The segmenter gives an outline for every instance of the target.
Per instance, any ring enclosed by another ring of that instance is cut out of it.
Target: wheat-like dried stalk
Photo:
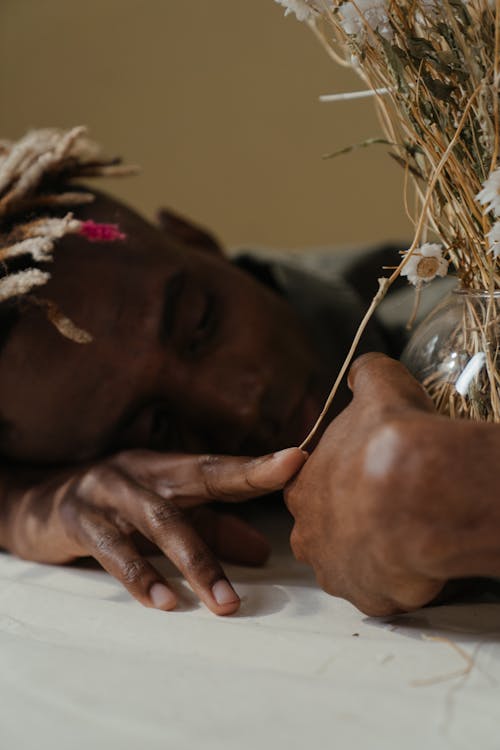
[[[391,145],[390,154],[405,170],[405,207],[415,226],[414,240],[396,269],[379,290],[370,309],[370,316],[398,275],[406,275],[419,288],[437,275],[445,275],[447,262],[455,271],[463,289],[488,292],[491,299],[481,307],[472,304],[470,314],[487,316],[478,320],[481,335],[462,334],[462,344],[472,356],[479,351],[489,352],[477,388],[489,397],[475,400],[452,393],[453,385],[425,383],[439,408],[449,414],[500,421],[500,396],[492,321],[497,319],[494,292],[500,288],[500,177],[499,164],[500,0],[402,0],[277,0],[305,20],[332,58],[353,67],[373,94],[386,142]],[[417,207],[414,214],[410,210],[413,201]]]

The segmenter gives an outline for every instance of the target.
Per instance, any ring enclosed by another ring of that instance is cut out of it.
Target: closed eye
[[[217,327],[217,307],[214,295],[207,292],[204,296],[203,302],[193,323],[190,331],[188,331],[186,344],[185,348],[188,354],[194,355],[202,351],[205,345],[209,343]]]
[[[163,295],[163,305],[159,328],[159,339],[161,342],[173,338],[179,314],[179,310],[187,276],[185,268],[175,273],[165,284]]]

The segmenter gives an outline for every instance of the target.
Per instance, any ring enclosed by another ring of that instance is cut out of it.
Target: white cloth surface
[[[225,568],[244,601],[238,616],[217,618],[199,605],[174,570],[168,568],[169,580],[185,594],[183,610],[168,614],[140,607],[110,576],[98,570],[44,566],[21,561],[5,554],[0,555],[0,750],[115,750],[197,749],[216,750],[335,748],[342,750],[482,748],[496,750],[500,747],[500,604],[441,606],[402,617],[378,620],[367,618],[347,603],[319,591],[308,568],[294,561],[287,547],[288,522],[283,512],[274,510],[258,524],[274,539],[275,551],[265,569]]]

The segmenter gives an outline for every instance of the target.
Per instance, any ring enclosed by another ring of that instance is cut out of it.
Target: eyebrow
[[[159,324],[158,337],[161,342],[171,339],[174,331],[177,312],[181,295],[185,285],[187,273],[185,269],[180,269],[169,278],[164,287],[163,294],[163,306]]]

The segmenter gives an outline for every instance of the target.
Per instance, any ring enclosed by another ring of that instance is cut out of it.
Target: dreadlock
[[[99,147],[88,138],[84,127],[76,127],[70,130],[44,129],[31,131],[17,142],[0,141],[0,328],[0,348],[8,331],[17,318],[23,302],[40,307],[62,335],[78,343],[86,343],[92,340],[90,334],[78,327],[62,313],[54,302],[39,296],[34,290],[46,284],[51,274],[37,265],[53,262],[54,245],[58,239],[71,234],[80,234],[92,241],[111,241],[125,238],[117,226],[77,220],[70,211],[59,218],[53,216],[70,208],[90,203],[94,200],[93,194],[86,190],[67,190],[73,179],[100,176],[120,176],[137,173],[136,167],[122,166],[119,159],[102,158]]]

